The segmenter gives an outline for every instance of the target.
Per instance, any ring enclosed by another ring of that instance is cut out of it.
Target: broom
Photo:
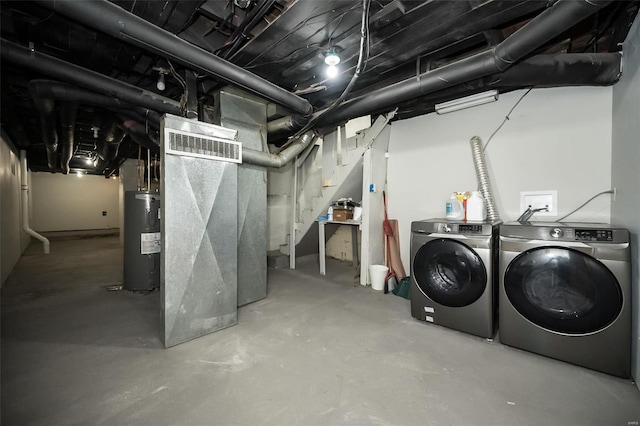
[[[395,287],[397,281],[397,277],[392,265],[391,254],[391,244],[390,237],[395,243],[395,237],[393,228],[388,218],[386,197],[386,193],[383,191],[384,214],[383,227],[383,232],[385,236],[385,263],[389,270],[385,278],[384,293],[386,294]]]

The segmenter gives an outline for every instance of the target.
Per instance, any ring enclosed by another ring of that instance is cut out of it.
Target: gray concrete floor
[[[104,287],[121,283],[121,251],[117,237],[52,242],[51,254],[45,257],[35,243],[27,250],[2,290],[2,425],[291,425],[371,424],[376,425],[482,424],[487,425],[635,425],[640,419],[640,394],[632,382],[532,354],[441,327],[412,320],[407,300],[359,286],[350,263],[329,261],[327,278],[317,275],[317,259],[300,262],[298,270],[269,270],[269,298],[239,309],[239,325],[167,350],[160,344],[160,292],[145,294],[106,291]]]

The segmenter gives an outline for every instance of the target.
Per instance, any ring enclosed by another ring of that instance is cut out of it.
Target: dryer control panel
[[[483,230],[483,226],[479,224],[460,224],[458,228],[458,233],[463,234],[481,234]]]
[[[597,229],[575,229],[575,241],[613,241],[613,230]]]

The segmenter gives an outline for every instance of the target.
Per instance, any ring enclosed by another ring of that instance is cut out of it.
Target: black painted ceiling
[[[116,0],[117,5],[174,34],[309,100],[315,109],[321,109],[339,97],[353,74],[358,56],[362,2],[357,0],[246,0],[168,1]],[[478,0],[438,1],[372,0],[369,18],[370,37],[369,58],[365,69],[348,98],[352,98],[458,60],[496,45],[554,3],[550,1],[488,1]],[[181,79],[189,70],[158,55],[118,40],[30,1],[1,1],[1,34],[4,39],[179,101],[183,91]],[[33,79],[51,79],[44,73],[36,73],[2,61],[2,127],[18,149],[27,149],[31,170],[48,170],[42,126],[27,84]],[[70,163],[72,170],[82,169],[95,174],[112,174],[124,158],[138,156],[140,134],[127,133],[115,158],[89,165],[85,160],[102,152],[109,128],[126,128],[125,121],[136,121],[118,111],[80,104],[75,123],[74,156]],[[545,45],[537,53],[617,52],[638,12],[638,1],[615,1]],[[435,103],[478,91],[483,87],[470,84],[433,97],[424,97],[399,104],[397,120],[431,112]],[[200,73],[197,77],[199,104],[213,106],[213,92],[223,84],[216,79]],[[337,48],[342,59],[339,76],[329,80],[325,75],[324,55],[330,47]],[[539,75],[534,82],[521,81],[508,86],[494,85],[502,91],[545,84]],[[137,118],[137,128],[157,139],[154,128],[142,118]],[[170,72],[166,77],[166,89],[161,92],[156,87],[160,69]],[[289,114],[279,108],[280,115]]]

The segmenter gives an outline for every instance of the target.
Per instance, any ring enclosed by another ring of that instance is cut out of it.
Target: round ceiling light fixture
[[[329,65],[326,70],[326,74],[327,78],[332,79],[336,77],[338,75],[339,71],[337,66],[333,65]]]
[[[331,47],[326,52],[324,61],[326,65],[331,66],[336,66],[340,63],[341,59],[335,47]]]
[[[341,60],[337,50],[335,47],[330,47],[325,54],[324,61],[327,66],[326,72],[326,76],[331,79],[336,77],[340,71],[337,67]]]

